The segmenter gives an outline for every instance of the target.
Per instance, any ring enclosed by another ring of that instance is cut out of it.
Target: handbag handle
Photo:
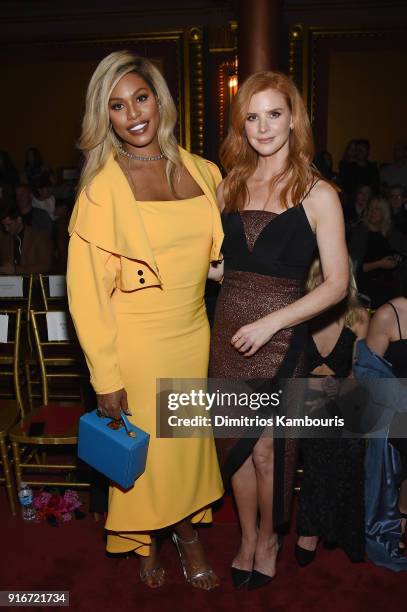
[[[132,438],[136,438],[136,432],[130,429],[130,423],[127,418],[127,417],[123,411],[121,411],[120,417],[125,429],[128,436]],[[101,414],[101,412],[97,407],[96,412],[97,416],[102,418],[105,416]],[[112,420],[111,423],[118,422],[113,420]]]
[[[137,434],[136,433],[136,432],[130,429],[130,423],[127,418],[127,417],[123,411],[121,411],[121,419],[128,435],[130,437],[135,438]]]

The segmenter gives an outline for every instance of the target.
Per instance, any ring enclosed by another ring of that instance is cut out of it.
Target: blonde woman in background
[[[374,309],[398,294],[399,288],[396,269],[399,265],[401,260],[400,255],[394,254],[389,239],[389,233],[392,226],[390,206],[385,198],[374,196],[369,203],[364,219],[364,226],[355,229],[351,241],[350,252],[358,270],[357,279],[359,291],[371,299],[371,307]]]
[[[104,416],[115,419],[124,411],[133,423],[151,434],[145,471],[130,489],[125,491],[114,485],[110,487],[107,529],[107,550],[114,553],[134,551],[140,555],[140,578],[149,588],[161,587],[165,581],[165,573],[159,562],[155,534],[156,530],[170,527],[181,558],[185,578],[197,589],[211,589],[218,585],[218,579],[208,563],[193,523],[211,521],[210,504],[220,497],[223,491],[213,438],[157,439],[156,434],[156,378],[205,378],[208,371],[209,329],[204,304],[204,288],[210,261],[218,260],[223,234],[216,202],[216,187],[221,177],[216,166],[180,148],[175,139],[176,110],[165,80],[151,62],[125,51],[113,52],[98,65],[89,83],[80,146],[86,160],[80,182],[78,199],[71,219],[68,274],[70,308],[80,342],[86,356],[100,411]]]
[[[304,472],[299,499],[297,518],[298,541],[295,550],[296,560],[302,568],[314,560],[319,539],[323,538],[327,542],[334,543],[342,547],[352,561],[363,561],[365,535],[364,522],[364,441],[360,439],[343,439],[338,431],[333,438],[302,439],[301,446]],[[356,284],[350,264],[350,280],[348,297],[311,321],[308,351],[308,376],[322,379],[322,384],[316,382],[316,386],[327,399],[334,399],[338,389],[336,378],[345,378],[351,375],[355,343],[366,336],[369,324],[368,314],[358,301]],[[316,259],[311,267],[307,283],[307,292],[311,292],[324,281],[320,260]]]

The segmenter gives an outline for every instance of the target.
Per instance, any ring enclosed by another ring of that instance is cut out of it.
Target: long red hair
[[[291,113],[293,127],[289,136],[289,154],[283,168],[271,181],[270,192],[281,180],[284,184],[279,197],[281,207],[286,209],[290,204],[299,205],[315,178],[320,176],[317,170],[311,166],[314,153],[313,136],[307,112],[300,94],[292,80],[283,73],[275,71],[263,71],[251,75],[242,85],[232,103],[229,131],[220,148],[220,160],[227,173],[224,183],[225,212],[229,212],[243,209],[248,197],[247,180],[255,171],[258,160],[258,155],[248,142],[245,131],[246,117],[251,98],[255,94],[270,89],[276,90],[284,96]]]

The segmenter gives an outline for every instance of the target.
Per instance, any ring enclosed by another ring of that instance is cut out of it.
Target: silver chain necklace
[[[141,156],[131,153],[127,151],[121,146],[118,147],[119,152],[121,155],[130,159],[139,161],[146,162],[158,161],[165,158],[165,154],[161,153],[159,155],[151,156]]]

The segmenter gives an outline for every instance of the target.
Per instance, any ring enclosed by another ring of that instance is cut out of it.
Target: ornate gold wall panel
[[[214,116],[216,118],[217,136],[217,148],[225,137],[227,132],[230,103],[233,96],[237,89],[237,35],[238,25],[236,21],[231,21],[228,25],[221,29],[217,29],[209,33],[209,50],[212,57],[212,72],[211,76],[212,82],[211,88],[212,94],[215,100],[213,104]],[[236,79],[236,86],[230,89],[230,78]]]
[[[75,140],[79,135],[79,128],[87,83],[98,62],[110,52],[121,49],[128,49],[153,60],[162,71],[167,81],[177,107],[179,118],[177,131],[180,145],[201,155],[204,147],[204,98],[202,32],[198,27],[166,31],[135,33],[119,36],[62,40],[45,40],[13,41],[0,44],[2,62],[7,72],[4,86],[10,81],[13,97],[24,97],[26,84],[15,77],[20,68],[24,68],[25,74],[34,74],[38,71],[43,81],[36,91],[36,98],[44,96],[43,116],[39,112],[30,123],[33,129],[21,135],[21,142],[16,143],[11,132],[2,134],[3,146],[19,159],[20,151],[34,143],[40,147],[44,146],[49,162],[58,165],[71,165],[73,153],[67,151],[65,160],[58,150],[58,142],[53,146],[51,136],[56,130],[50,119],[50,110],[55,115],[59,110],[69,124],[60,124],[59,129],[70,133],[62,145],[66,149],[70,141],[75,148]],[[56,91],[52,85],[52,76],[60,63],[62,71],[66,67],[63,92],[60,85]],[[7,112],[11,125],[20,122],[20,117],[12,118],[12,109]],[[75,77],[75,64],[81,75],[80,84]],[[62,113],[68,102],[69,98],[70,112]],[[15,91],[21,86],[22,92]],[[45,138],[46,131],[50,136]]]
[[[325,149],[328,145],[333,146],[332,137],[328,138],[328,124],[338,117],[343,121],[342,114],[333,115],[333,104],[338,98],[338,93],[332,86],[334,66],[338,66],[338,60],[345,61],[347,55],[354,54],[355,63],[374,62],[378,54],[389,53],[389,58],[394,54],[407,54],[407,31],[405,27],[376,27],[372,28],[348,27],[335,28],[300,24],[294,24],[289,27],[289,72],[299,88],[307,105],[314,131],[317,150]],[[341,75],[344,86],[339,93],[351,116],[359,116],[363,119],[373,113],[373,108],[382,79],[379,73],[376,80],[362,72],[359,79],[355,78],[356,67],[352,65],[349,74],[349,85],[343,77],[343,68]],[[387,155],[384,151],[384,137],[372,121],[362,121],[360,127],[355,119],[352,130],[356,132],[353,137],[371,137],[381,142],[376,155]],[[358,93],[362,91],[362,86],[366,78],[370,78],[368,85],[372,91],[371,104],[365,104],[364,110],[358,107]],[[393,105],[394,87],[387,85],[380,94],[381,98],[386,97],[389,108]],[[339,128],[337,131],[335,147],[338,151]],[[395,139],[394,129],[388,139]],[[350,135],[343,129],[344,139]],[[393,65],[388,63],[389,70],[393,70]],[[401,75],[395,80],[403,79]]]

